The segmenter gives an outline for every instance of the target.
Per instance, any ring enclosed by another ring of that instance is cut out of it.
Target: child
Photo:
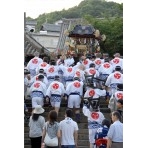
[[[97,148],[106,148],[106,144],[107,140],[106,138],[110,125],[111,124],[109,120],[105,119],[102,121],[102,126],[99,128],[98,129],[95,135],[95,144]]]

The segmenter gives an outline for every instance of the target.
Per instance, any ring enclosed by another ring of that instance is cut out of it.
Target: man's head
[[[96,58],[101,58],[102,56],[102,54],[101,53],[97,53],[96,56]]]
[[[112,111],[112,121],[114,122],[120,120],[121,122],[121,116],[119,112],[118,111],[114,111],[113,113]]]
[[[104,61],[105,62],[109,62],[111,60],[109,58],[105,58]]]
[[[51,60],[50,63],[50,65],[54,65],[55,67],[56,63],[55,60]]]
[[[43,81],[44,80],[44,76],[43,75],[39,75],[38,78],[39,81]]]
[[[122,91],[123,91],[123,84],[118,84],[117,86],[117,90]]]
[[[109,128],[111,123],[110,122],[108,119],[104,119],[102,122],[102,126],[107,126]]]
[[[89,66],[89,68],[95,68],[95,64],[93,63],[92,62]]]
[[[66,117],[70,117],[70,119],[73,115],[73,113],[71,109],[67,109],[65,113],[65,114]]]
[[[94,55],[93,56],[92,54],[91,59],[93,62],[96,58],[96,56]]]
[[[39,69],[39,73],[44,74],[44,69]]]
[[[117,109],[122,109],[123,107],[123,99],[119,99],[117,102]]]
[[[39,52],[36,51],[34,54],[34,56],[39,57]]]
[[[115,69],[115,71],[121,71],[121,67],[120,66],[116,66]]]
[[[48,62],[48,57],[43,57],[43,62],[49,63]]]
[[[114,57],[116,57],[120,58],[120,53],[116,53],[115,52]]]

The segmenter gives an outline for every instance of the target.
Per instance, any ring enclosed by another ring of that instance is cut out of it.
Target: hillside
[[[84,0],[77,6],[70,8],[67,10],[57,11],[49,13],[39,15],[39,17],[34,20],[37,20],[37,28],[35,29],[39,30],[41,25],[45,22],[47,21],[49,23],[54,23],[54,22],[63,18],[82,18],[86,15],[90,15],[97,18],[112,17],[122,17],[123,15],[123,4],[119,4],[114,2],[107,2],[104,0]],[[26,19],[30,20],[31,18],[29,17]]]

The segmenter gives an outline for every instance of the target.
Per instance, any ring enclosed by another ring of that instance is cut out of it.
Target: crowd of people
[[[114,58],[112,60],[108,55],[103,57],[101,53],[82,55],[77,63],[71,55],[66,56],[64,55],[59,56],[59,59],[55,60],[51,60],[48,62],[48,57],[39,58],[39,53],[35,51],[35,57],[30,60],[24,68],[24,91],[25,99],[28,95],[31,97],[32,105],[32,114],[29,120],[29,127],[30,129],[29,136],[31,140],[31,144],[32,148],[39,148],[43,147],[48,148],[78,148],[78,125],[81,121],[80,110],[80,104],[83,104],[82,112],[88,119],[88,128],[89,136],[90,148],[123,148],[123,59],[121,58],[119,53],[114,54]],[[105,118],[103,114],[100,110],[99,103],[100,99],[105,99],[108,104],[108,106],[112,112],[111,117],[111,121]],[[57,120],[60,107],[62,99],[67,100],[67,108],[68,108],[65,112],[65,119],[58,123]],[[42,115],[45,101],[50,104],[55,109],[49,112],[48,120],[45,124],[45,120]],[[75,117],[75,121],[71,118],[74,112]],[[25,111],[27,111],[27,108],[25,104]]]

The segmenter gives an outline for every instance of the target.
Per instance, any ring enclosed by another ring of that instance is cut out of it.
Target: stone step
[[[86,147],[87,146],[88,148],[89,144],[89,141],[87,140],[78,140],[78,146],[85,146]],[[27,137],[24,141],[25,146],[26,145],[30,145],[30,139],[28,138]]]
[[[88,134],[84,134],[78,133],[78,139],[83,140],[88,140]],[[29,138],[29,133],[24,133],[24,137],[25,139]]]
[[[78,148],[89,148],[89,146],[78,146]],[[25,145],[24,148],[31,148],[31,145]]]
[[[81,113],[81,123],[87,123],[88,121],[87,121],[87,117],[85,116]],[[60,116],[58,117],[58,120],[57,120],[59,123],[60,121],[64,120],[65,117],[64,117],[64,113],[63,114],[61,113],[62,116]],[[103,113],[106,119],[109,119],[110,120],[110,113]],[[48,115],[48,113],[45,114],[44,117],[45,117],[45,119],[47,121],[47,118],[48,116],[47,115]],[[25,126],[28,126],[29,119],[28,122],[25,122]],[[74,121],[76,120],[73,118]],[[63,117],[62,117],[63,116]]]
[[[88,134],[88,129],[87,128],[83,129],[80,129],[79,127],[79,134]],[[29,127],[24,127],[24,133],[27,133],[25,134],[29,133]]]

